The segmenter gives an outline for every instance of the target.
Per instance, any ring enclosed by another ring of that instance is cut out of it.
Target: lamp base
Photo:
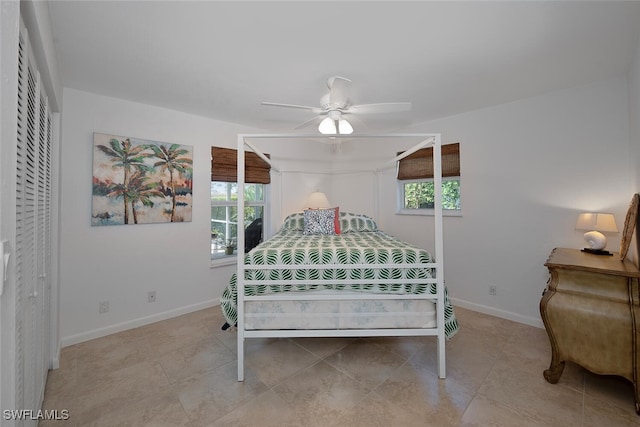
[[[588,244],[591,249],[602,250],[606,247],[607,240],[605,235],[598,231],[590,231],[586,233],[585,232],[584,237]]]
[[[581,251],[592,254],[597,255],[602,255],[613,256],[613,253],[610,252],[605,250],[600,249],[584,248]]]

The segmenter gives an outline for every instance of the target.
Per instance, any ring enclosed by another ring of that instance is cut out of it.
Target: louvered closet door
[[[37,257],[37,288],[39,295],[35,302],[37,326],[34,331],[34,335],[38,341],[35,345],[39,352],[35,361],[35,367],[36,399],[43,399],[50,358],[50,319],[51,313],[50,309],[51,299],[50,263],[51,215],[51,184],[52,120],[46,96],[42,93],[40,99],[40,117],[38,154],[37,207],[37,221],[36,225],[37,235],[36,241]]]
[[[16,380],[16,408],[37,410],[41,408],[49,362],[50,288],[49,272],[50,238],[51,160],[51,115],[35,64],[28,47],[28,36],[21,25],[19,56],[18,119],[16,177],[16,294],[16,339],[15,358]],[[37,421],[28,419],[19,421],[18,425],[36,425]]]

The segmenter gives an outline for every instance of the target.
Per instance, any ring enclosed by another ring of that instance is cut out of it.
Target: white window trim
[[[253,202],[245,201],[245,207],[255,206],[259,206],[263,207],[263,235],[267,237],[269,231],[271,210],[270,196],[271,188],[270,184],[263,184],[263,194],[264,198],[263,202]],[[237,264],[237,251],[232,255],[227,255],[216,258],[210,258],[210,268],[217,268]],[[237,201],[230,201],[228,202],[210,202],[210,206],[228,206],[237,207]],[[209,256],[211,257],[211,250],[210,248]],[[212,221],[210,217],[208,221]]]
[[[435,216],[435,209],[430,208],[407,209],[403,208],[404,204],[404,186],[406,183],[429,182],[433,182],[433,178],[427,178],[423,179],[403,180],[397,180],[397,192],[396,215],[427,216]],[[456,210],[443,208],[442,211],[443,216],[452,217],[459,217],[463,216],[462,209]],[[461,176],[456,176],[454,177],[443,177],[442,182],[453,180],[457,180],[461,182]],[[462,185],[461,190],[460,198],[462,201]]]
[[[398,209],[396,212],[397,215],[402,215],[423,216],[434,216],[435,214],[434,209],[420,208],[422,209]],[[443,217],[462,217],[463,215],[462,210],[447,210],[443,209]]]

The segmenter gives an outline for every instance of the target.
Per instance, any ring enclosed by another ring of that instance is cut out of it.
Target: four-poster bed
[[[388,134],[383,135],[350,136],[354,138],[420,138],[421,142],[375,170],[376,176],[380,172],[396,166],[397,161],[427,146],[433,147],[435,207],[434,212],[434,253],[413,247],[379,230],[375,221],[367,216],[330,209],[320,212],[307,211],[288,215],[280,231],[244,256],[238,256],[237,269],[221,300],[223,312],[229,324],[237,324],[238,381],[244,380],[244,342],[245,338],[272,337],[359,337],[382,336],[437,336],[438,376],[445,379],[445,340],[457,332],[458,325],[444,285],[441,186],[441,134]],[[244,154],[247,147],[278,171],[274,164],[251,143],[251,139],[317,138],[317,136],[281,134],[239,134],[237,144],[238,218],[244,218]],[[244,254],[244,228],[238,227],[238,254]]]

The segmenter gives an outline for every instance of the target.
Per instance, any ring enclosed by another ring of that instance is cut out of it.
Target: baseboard
[[[61,338],[60,347],[65,347],[116,333],[164,320],[193,312],[215,306],[220,305],[220,298],[214,299],[187,306],[174,309],[144,317],[124,322],[66,337]]]
[[[61,345],[59,342],[54,351],[53,349],[53,353],[51,356],[49,369],[53,369],[54,370],[59,368],[60,366],[60,355]]]
[[[541,318],[525,316],[515,313],[471,302],[450,297],[449,299],[454,306],[459,306],[463,308],[497,317],[532,326],[542,328],[544,328]]]
[[[109,335],[115,333],[157,322],[210,307],[216,306],[220,304],[219,298],[214,299],[148,316],[120,323],[74,335],[62,338],[60,344],[61,348]],[[544,327],[541,319],[522,315],[515,313],[455,298],[449,298],[453,305],[474,311],[532,326],[542,328]],[[59,365],[59,361],[55,356],[52,361],[52,365],[55,367]]]

